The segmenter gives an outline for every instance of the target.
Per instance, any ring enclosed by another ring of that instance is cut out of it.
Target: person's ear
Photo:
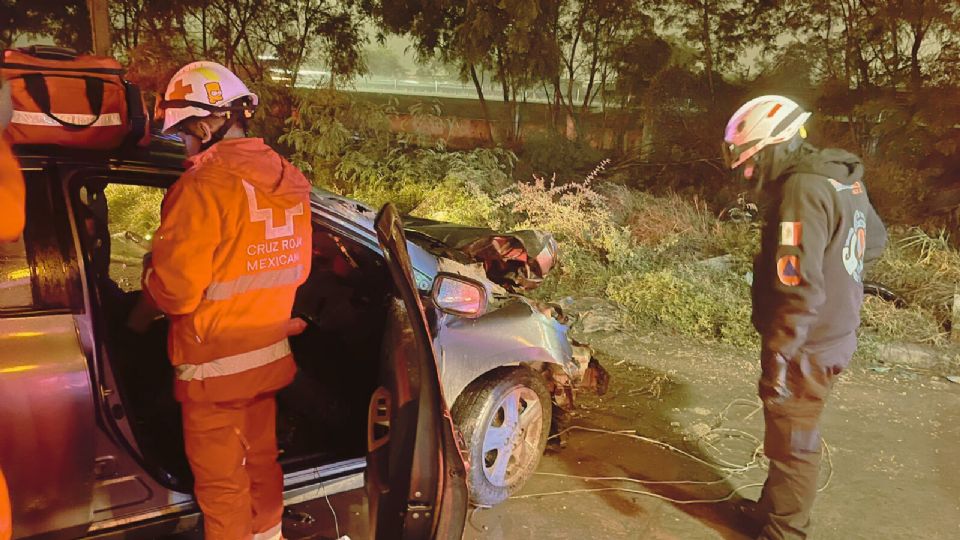
[[[202,143],[206,143],[211,140],[214,132],[209,123],[205,120],[202,120],[196,123],[199,130],[200,139]]]

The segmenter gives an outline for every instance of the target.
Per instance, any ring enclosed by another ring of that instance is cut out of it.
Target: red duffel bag
[[[140,90],[137,86],[123,79],[123,68],[114,58],[89,55],[79,55],[72,50],[50,47],[35,46],[23,49],[4,51],[0,69],[10,84],[14,113],[5,135],[12,144],[51,144],[84,149],[111,149],[126,145],[148,145],[150,124]]]

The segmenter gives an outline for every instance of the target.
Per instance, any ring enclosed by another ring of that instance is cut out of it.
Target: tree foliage
[[[292,87],[308,60],[332,72],[330,83],[347,80],[364,70],[363,48],[367,38],[363,25],[366,20],[357,0],[113,0],[110,5],[114,53],[128,62],[132,79],[151,90],[159,90],[176,69],[189,60],[204,59],[219,61],[254,83],[276,78],[286,80]],[[90,23],[85,0],[0,0],[0,47],[9,47],[19,39],[36,39],[88,52],[91,47]]]
[[[88,13],[85,0],[0,0],[0,48],[11,47],[19,38],[33,38],[44,36],[63,46],[68,46],[81,51],[89,50],[92,43]]]
[[[466,2],[461,0],[370,0],[368,10],[386,30],[407,35],[413,39],[420,54],[423,58],[438,57],[444,61],[460,65],[462,74],[474,82],[488,120],[490,116],[485,104],[480,73],[489,73],[500,85],[504,101],[510,105],[512,139],[518,135],[519,119],[518,103],[523,102],[523,92],[545,78],[552,78],[559,68],[559,45],[549,30],[557,15],[557,3],[553,0],[482,0]]]

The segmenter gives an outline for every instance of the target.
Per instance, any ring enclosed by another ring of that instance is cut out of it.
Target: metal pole
[[[105,56],[111,55],[111,30],[109,12],[109,4],[108,0],[87,0],[87,5],[90,16],[93,47],[94,54]]]

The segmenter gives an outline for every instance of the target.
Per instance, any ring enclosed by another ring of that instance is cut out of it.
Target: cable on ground
[[[724,483],[734,477],[756,469],[766,469],[762,440],[750,433],[739,429],[720,427],[727,419],[727,414],[733,406],[744,405],[754,407],[753,411],[746,415],[743,420],[749,419],[762,409],[762,404],[757,400],[735,399],[721,410],[713,427],[699,439],[705,442],[716,453],[714,457],[718,463],[713,463],[660,440],[639,435],[633,430],[622,430],[618,431],[582,426],[571,426],[551,436],[552,439],[574,430],[601,434],[625,437],[654,445],[682,456],[706,467],[720,474],[720,478],[706,481],[690,480],[644,480],[627,477],[584,476],[560,473],[539,472],[535,475],[572,479],[588,482],[621,482],[645,485],[715,485]],[[763,483],[750,483],[733,488],[727,495],[718,498],[686,500],[670,498],[653,492],[614,486],[565,490],[517,495],[510,498],[515,499],[525,499],[550,496],[617,491],[651,497],[680,505],[693,504],[709,504],[725,502],[734,498],[740,491],[755,487],[762,487]],[[749,461],[742,464],[728,462],[718,455],[722,453],[708,439],[742,438],[757,444]],[[826,481],[817,491],[822,492],[828,488],[834,475],[831,449],[825,440],[821,440],[827,464],[828,473]]]

